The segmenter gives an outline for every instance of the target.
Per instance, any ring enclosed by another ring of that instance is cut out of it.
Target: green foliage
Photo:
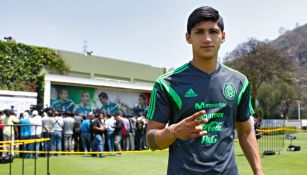
[[[251,39],[245,43],[240,44],[235,50],[225,57],[226,62],[225,64],[238,70],[247,76],[251,84],[251,91],[253,100],[252,101],[254,107],[257,96],[258,90],[263,83],[267,81],[271,80],[275,78],[282,80],[289,83],[293,83],[293,72],[295,69],[293,62],[289,57],[273,47],[267,42],[262,42],[255,39]]]
[[[21,43],[9,42],[0,41],[0,68],[1,72],[0,81],[0,89],[8,90],[23,91],[35,91],[39,93],[39,103],[41,103],[44,90],[43,89],[43,80],[44,74],[43,69],[54,69],[64,73],[68,68],[65,64],[63,59],[56,53],[56,51],[48,48],[32,46],[26,45]]]
[[[293,61],[298,65],[298,69],[295,70],[296,88],[297,93],[300,100],[301,107],[301,118],[303,118],[307,119],[307,22],[306,24],[299,26],[292,30],[287,32],[280,36],[272,42],[272,45],[276,48],[277,48],[291,57],[292,61]]]
[[[261,87],[259,89],[258,97],[259,107],[257,108],[261,108],[263,112],[264,118],[268,118],[272,119],[275,118],[280,119],[281,115],[286,119],[290,119],[289,118],[291,114],[290,112],[296,110],[296,105],[297,93],[295,90],[294,86],[292,86],[282,81],[274,80],[272,81],[263,83]]]

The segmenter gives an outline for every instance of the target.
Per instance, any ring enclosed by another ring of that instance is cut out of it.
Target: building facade
[[[104,57],[92,56],[88,56],[83,54],[65,51],[58,51],[59,55],[64,59],[65,63],[69,66],[69,70],[63,74],[56,71],[46,69],[45,80],[44,105],[45,107],[49,106],[62,111],[69,111],[78,112],[85,114],[96,109],[100,109],[107,113],[112,113],[112,106],[117,108],[121,112],[130,113],[132,108],[136,106],[143,106],[148,104],[149,100],[150,92],[157,77],[165,73],[167,69],[163,68],[159,68],[148,65],[113,59]]]

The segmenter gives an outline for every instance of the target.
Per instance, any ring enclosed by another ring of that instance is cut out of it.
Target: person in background
[[[3,133],[3,140],[6,141],[10,141],[10,143],[5,143],[3,149],[4,151],[9,150],[11,151],[9,152],[3,152],[2,157],[3,155],[3,157],[8,155],[12,157],[14,157],[14,143],[15,137],[14,124],[18,124],[19,123],[19,119],[8,109],[4,110],[4,115],[1,116],[0,121],[3,121],[3,124],[6,125],[11,125],[9,126],[4,126]]]
[[[136,118],[132,116],[128,117],[128,118],[130,125],[130,131],[129,136],[130,134],[129,139],[130,137],[131,150],[135,150],[135,143],[136,127]]]
[[[93,151],[99,152],[103,152],[104,150],[105,141],[104,136],[105,127],[104,116],[102,113],[98,113],[96,114],[95,115],[96,119],[93,122],[93,126],[92,126],[94,138],[94,144]],[[103,153],[99,154],[99,157],[104,157]]]
[[[141,117],[137,117],[136,126],[136,142],[138,150],[142,150],[146,148],[145,143],[144,145],[145,137],[145,132],[146,124],[144,119],[143,116],[139,116]]]
[[[115,145],[116,151],[118,151],[120,152],[116,155],[121,155],[121,153],[120,153],[122,150],[121,146],[122,134],[123,121],[122,120],[119,113],[115,113],[114,116],[116,122],[115,124],[115,128],[114,132],[115,136]]]
[[[95,144],[94,140],[93,125],[94,120],[96,119],[94,113],[92,112],[89,113],[90,128],[90,134],[91,144],[90,146],[93,152],[95,149],[95,147],[94,142]],[[92,156],[95,156],[93,153]],[[95,112],[97,113],[96,110]]]
[[[29,120],[30,124],[31,124],[31,128],[30,139],[39,139],[41,138],[42,130],[42,119],[40,115],[39,115],[37,110],[33,110],[35,111],[32,111],[32,116]],[[39,151],[40,149],[40,142],[34,142],[29,145],[29,150],[32,151]],[[28,155],[27,153],[27,158],[33,158],[37,159],[39,154],[40,153],[29,153]]]
[[[130,140],[130,136],[131,128],[130,123],[126,115],[124,115],[123,114],[122,119],[124,125],[123,126],[125,127],[125,131],[122,134],[123,138],[122,139],[124,150],[126,150],[126,151],[130,149],[131,147]]]
[[[3,130],[4,126],[3,125],[3,121],[1,119],[4,114],[3,111],[0,111],[0,142],[3,141]],[[2,150],[2,146],[4,145],[0,144],[0,150]],[[2,156],[2,152],[0,152],[0,158]]]
[[[59,112],[56,111],[55,114],[55,122],[52,132],[53,130],[51,141],[52,141],[51,144],[51,151],[61,151],[62,149],[62,137],[63,125],[64,125],[63,121],[63,117],[61,116],[60,116]],[[57,154],[58,157],[61,154]]]
[[[47,112],[42,119],[42,125],[43,129],[42,136],[44,138],[50,138],[50,140],[48,141],[44,141],[43,144],[43,150],[46,151],[51,150],[51,143],[55,142],[52,140],[53,130],[55,124],[55,120],[54,115],[51,109],[47,109]],[[44,154],[47,155],[47,154],[48,153]]]
[[[73,117],[73,113],[69,112],[67,112],[65,118],[63,120],[63,129],[64,145],[64,151],[66,151],[70,152],[72,149],[72,137],[73,133],[74,123],[75,122]]]
[[[76,112],[74,116],[74,125],[73,132],[74,148],[75,153],[76,151],[80,151],[82,146],[81,141],[81,124],[83,120],[83,119],[80,114]]]
[[[90,120],[88,115],[86,115],[83,120],[81,126],[81,140],[84,153],[85,152],[91,151],[90,150],[90,148],[92,144],[91,140],[90,131]]]
[[[112,152],[113,150],[114,152],[114,145],[115,137],[115,133],[114,135],[116,121],[115,121],[114,117],[109,114],[106,115],[107,118],[105,122],[106,130],[106,137],[108,149],[108,151]]]
[[[20,127],[20,140],[26,140],[30,139],[31,129],[29,117],[29,113],[28,112],[24,112],[22,115],[21,119],[20,117],[20,123],[19,121]],[[24,151],[28,150],[27,147],[28,144],[22,144],[20,148]],[[24,157],[25,159],[27,157],[27,153],[22,153],[21,152],[20,157]]]

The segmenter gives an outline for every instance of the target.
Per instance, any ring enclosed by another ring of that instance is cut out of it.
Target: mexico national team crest
[[[223,89],[223,93],[225,97],[226,98],[230,100],[234,100],[236,96],[237,92],[233,84],[232,84],[228,82],[229,83],[225,83]]]

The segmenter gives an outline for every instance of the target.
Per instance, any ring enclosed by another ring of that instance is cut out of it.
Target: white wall
[[[9,109],[11,109],[12,104],[13,105],[16,112],[18,114],[25,111],[26,110],[30,109],[31,104],[32,105],[36,105],[37,103],[37,93],[31,92],[12,91],[10,91],[0,90],[0,110]]]
[[[303,119],[301,120],[302,122],[302,127],[307,127],[307,119]]]

